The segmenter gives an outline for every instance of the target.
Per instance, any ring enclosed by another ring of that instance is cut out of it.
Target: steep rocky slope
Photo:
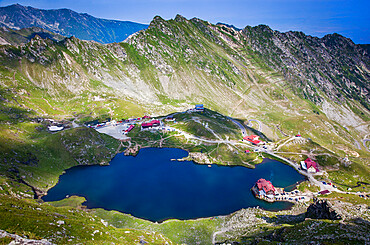
[[[73,113],[93,117],[103,115],[118,118],[146,112],[159,114],[187,108],[194,103],[201,103],[224,114],[246,119],[254,118],[262,121],[265,125],[264,129],[271,139],[277,139],[286,133],[292,134],[298,131],[333,149],[337,148],[338,144],[353,147],[355,142],[359,142],[368,134],[369,128],[368,94],[369,80],[369,60],[367,51],[361,46],[353,44],[350,40],[335,35],[321,39],[313,38],[300,33],[285,33],[273,32],[264,25],[239,31],[224,25],[214,25],[198,19],[188,20],[178,15],[174,20],[166,21],[156,16],[147,30],[138,32],[124,43],[103,45],[98,43],[83,41],[73,37],[57,43],[37,36],[21,47],[3,46],[0,52],[0,59],[3,66],[1,74],[3,87],[9,88],[20,97],[18,102],[41,114],[59,117],[67,117]],[[312,66],[316,71],[311,74],[304,68]],[[341,75],[341,80],[332,80]],[[332,65],[324,60],[332,60]],[[281,43],[287,43],[284,49]]]
[[[92,40],[103,43],[120,42],[124,40],[130,35],[140,30],[145,29],[147,25],[137,23],[128,21],[119,21],[96,18],[90,15],[83,13],[77,13],[68,9],[46,10],[23,6],[18,4],[0,8],[0,26],[3,26],[14,29],[19,29],[33,27],[39,27],[64,36],[75,36],[84,40]]]
[[[304,94],[305,97],[318,102],[322,102],[323,98],[317,90],[327,95],[329,99],[340,103],[348,99],[354,99],[359,101],[369,110],[370,94],[369,72],[370,56],[368,50],[361,45],[356,45],[349,39],[337,34],[333,34],[327,35],[322,38],[307,36],[301,32],[290,32],[282,33],[272,30],[267,26],[262,25],[255,27],[246,27],[242,32],[243,42],[257,53],[265,63],[274,69],[283,73],[285,77],[293,82],[298,91]]]

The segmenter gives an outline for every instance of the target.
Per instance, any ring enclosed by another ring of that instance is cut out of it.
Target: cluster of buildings
[[[151,120],[153,121],[142,123],[141,126],[141,130],[156,128],[161,126],[161,121],[157,120]]]
[[[262,178],[260,178],[251,189],[256,198],[264,200],[268,202],[280,201],[299,202],[309,201],[310,199],[311,198],[304,194],[300,194],[299,190],[295,190],[290,192],[285,192],[283,188],[274,187],[271,182]],[[325,191],[321,191],[325,194],[328,193]]]
[[[151,117],[146,115],[145,116],[136,118],[123,119],[118,121],[114,120],[107,119],[106,121],[99,123],[98,120],[95,121],[88,124],[87,126],[91,128],[99,128],[107,126],[116,126],[121,124],[130,123],[135,123],[142,120],[146,119],[150,119]]]

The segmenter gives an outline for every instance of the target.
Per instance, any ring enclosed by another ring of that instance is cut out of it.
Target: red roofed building
[[[275,194],[275,188],[272,184],[271,182],[261,178],[256,183],[252,188],[252,190],[255,194],[256,195],[260,197],[264,197],[266,196],[272,199]]]
[[[319,194],[323,195],[328,194],[331,192],[328,190],[322,190],[324,191],[320,191]]]
[[[319,172],[318,164],[316,162],[309,158],[308,157],[305,161],[301,161],[301,165],[303,169],[307,170],[307,172],[309,172],[314,173]]]
[[[156,127],[160,126],[160,121],[158,120],[153,120],[147,123],[142,123],[141,126],[143,129],[148,128]]]
[[[252,143],[253,144],[257,145],[263,143],[261,142],[263,141],[259,140],[259,136],[255,135],[249,135],[251,136],[246,136],[242,139],[244,140]]]

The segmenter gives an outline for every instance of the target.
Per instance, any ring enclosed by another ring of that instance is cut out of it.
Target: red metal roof
[[[270,191],[271,191],[275,192],[275,189],[271,182],[266,180],[262,178],[258,180],[256,184],[257,184],[257,188],[260,190],[262,190],[263,189],[266,193]]]
[[[324,194],[328,194],[331,192],[328,190],[324,190],[319,192],[322,196]]]
[[[257,144],[261,143],[261,140],[259,140],[259,136],[255,135],[251,135],[249,136],[245,136],[243,139],[248,141],[252,143],[257,145]]]
[[[130,125],[130,126],[126,131],[126,132],[130,132],[135,126],[136,125]]]
[[[158,120],[153,120],[147,123],[142,123],[142,127],[151,127],[155,125],[159,125],[160,123],[160,121]]]
[[[308,158],[304,161],[306,164],[306,166],[308,170],[311,166],[315,168],[317,173],[318,171],[319,173],[319,170],[316,162],[309,158]]]
[[[151,122],[147,122],[149,123],[142,123],[142,125],[140,126],[145,127],[152,127],[153,125],[153,123]]]

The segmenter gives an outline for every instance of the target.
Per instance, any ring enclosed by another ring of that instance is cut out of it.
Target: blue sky
[[[128,20],[143,23],[149,23],[155,15],[159,15],[165,19],[173,19],[177,13],[189,18],[196,17],[213,23],[222,22],[235,25],[240,28],[250,25],[267,24],[273,29],[281,31],[298,30],[310,35],[322,37],[326,34],[336,32],[350,38],[356,43],[370,43],[370,0],[364,0],[251,0],[16,0],[0,0],[0,6],[5,6],[16,3],[28,6],[45,9],[68,8],[81,13],[87,13],[96,17],[121,20]]]

